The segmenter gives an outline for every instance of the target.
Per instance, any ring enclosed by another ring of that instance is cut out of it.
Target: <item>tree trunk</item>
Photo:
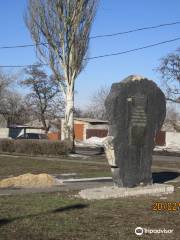
[[[46,123],[46,121],[44,115],[41,115],[41,121],[43,125],[43,127],[45,131],[46,135],[48,132],[49,128]]]
[[[71,84],[67,84],[66,95],[66,101],[65,116],[64,123],[63,127],[64,139],[67,140],[70,145],[71,151],[74,151],[74,122],[73,118],[74,108],[74,82]]]

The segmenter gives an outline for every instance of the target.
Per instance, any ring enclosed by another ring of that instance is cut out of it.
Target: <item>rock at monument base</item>
[[[152,81],[140,76],[134,76],[132,75],[118,83],[114,83],[108,96],[105,103],[108,119],[110,124],[109,135],[109,140],[105,144],[105,151],[113,173],[113,180],[116,185],[120,187],[134,187],[141,184],[146,185],[152,183],[151,164],[152,166],[152,153],[154,146],[154,139],[156,134],[160,129],[163,123],[166,113],[166,103],[164,94],[156,84]],[[113,153],[114,150],[114,160],[112,159]]]
[[[136,197],[144,195],[157,195],[170,194],[174,192],[174,187],[173,185],[161,184],[154,184],[145,186],[142,187],[140,186],[132,188],[116,187],[110,187],[94,188],[81,190],[79,193],[79,196],[84,199],[93,200],[107,199],[118,198],[122,198],[129,197],[133,196]]]
[[[25,174],[15,177],[4,179],[0,181],[0,188],[20,187],[27,188],[40,188],[51,187],[55,185],[56,185],[56,179],[49,175],[44,173],[35,175],[35,174],[28,173],[26,174]]]

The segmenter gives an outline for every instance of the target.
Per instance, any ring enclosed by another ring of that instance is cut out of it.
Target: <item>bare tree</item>
[[[65,139],[68,139],[72,144],[74,141],[73,119],[74,101],[74,88],[75,80],[85,65],[85,57],[87,53],[89,40],[89,36],[92,23],[96,11],[97,1],[99,0],[29,0],[28,10],[26,16],[26,24],[36,45],[38,53],[48,63],[59,82],[60,86],[64,91],[66,103],[65,115],[64,134]]]
[[[12,77],[11,76],[7,74],[2,71],[0,71],[0,106],[1,104],[1,103],[4,99],[5,95],[6,97],[6,92],[12,80]]]
[[[110,90],[109,87],[105,86],[102,86],[92,95],[90,99],[90,104],[85,108],[87,109],[83,112],[83,116],[86,117],[88,117],[100,119],[105,120],[107,119],[105,106],[104,104],[106,99],[108,95]]]
[[[5,117],[8,122],[8,125],[19,124],[23,124],[29,121],[31,116],[31,110],[32,110],[23,97],[18,92],[12,91],[9,90],[5,99],[4,100],[3,106],[5,114]]]
[[[171,105],[168,105],[167,108],[166,117],[165,122],[168,123],[169,123],[173,125],[175,123],[179,120],[179,113],[176,109],[174,105],[173,107],[172,103]]]
[[[21,84],[25,86],[30,88],[31,92],[27,94],[27,98],[36,115],[41,121],[46,132],[48,132],[49,127],[46,120],[55,116],[55,112],[57,112],[56,108],[58,103],[61,103],[61,109],[59,105],[58,104],[59,110],[63,111],[63,100],[55,78],[51,76],[50,77],[42,70],[40,66],[33,65],[33,66],[26,68],[25,72],[27,77],[26,78],[26,79],[21,81]]]
[[[13,85],[17,77],[13,74],[9,74],[5,72],[1,71],[0,74],[0,113],[3,114],[9,125],[14,124],[22,124],[29,120],[29,116],[30,110],[26,104],[25,100],[24,99],[21,95],[21,94],[17,92],[18,91],[13,88]]]
[[[180,48],[175,51],[177,52],[172,53],[161,59],[161,61],[160,65],[157,69],[157,70],[161,75],[162,78],[165,85],[166,91],[166,96],[167,100],[168,100],[175,103],[180,103]]]

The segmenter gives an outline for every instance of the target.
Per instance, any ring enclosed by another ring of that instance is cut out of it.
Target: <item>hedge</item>
[[[23,140],[4,139],[0,139],[0,152],[16,153],[20,153],[32,155],[66,155],[69,151],[69,147],[66,141],[58,141],[40,140],[22,139]]]

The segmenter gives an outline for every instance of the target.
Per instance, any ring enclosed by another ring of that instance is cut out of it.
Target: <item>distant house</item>
[[[96,119],[86,118],[74,118],[74,128],[75,140],[77,140],[82,141],[95,136],[98,137],[106,137],[108,133],[108,121]],[[49,125],[48,139],[52,140],[63,140],[64,138],[63,129],[64,119],[62,118],[58,118],[60,119],[56,119],[49,121],[47,121],[47,125]],[[35,129],[43,129],[42,123],[40,121],[36,120],[26,124],[27,126],[32,127]]]
[[[61,119],[55,119],[53,120],[46,120],[46,123],[48,127],[49,125],[49,130],[47,135],[49,140],[60,140],[61,138],[60,134],[61,126]],[[40,120],[36,119],[36,120],[31,121],[26,124],[27,127],[28,125],[30,129],[31,127],[31,134],[32,132],[35,133],[45,133],[42,122]]]
[[[82,141],[92,137],[98,137],[102,138],[107,136],[108,132],[108,121],[104,120],[95,119],[89,118],[74,118],[74,128],[75,140],[77,140]],[[64,137],[63,130],[64,119],[62,119],[61,122],[61,138],[63,141]]]
[[[44,131],[41,126],[35,126],[35,127],[29,124],[22,125],[16,124],[8,124],[8,122],[4,116],[5,115],[4,113],[0,113],[0,138],[15,138],[26,133],[44,133]]]
[[[28,124],[22,125],[17,125],[13,124],[15,125],[10,125],[9,128],[9,137],[14,139],[23,135],[26,135],[26,133],[34,133],[39,134],[43,134],[46,132],[40,127],[35,127],[27,125]]]
[[[96,119],[86,118],[74,118],[74,128],[75,140],[77,140],[82,141],[95,136],[98,137],[106,137],[108,132],[108,121]],[[63,140],[64,138],[63,130],[64,118],[60,118],[49,121],[47,121],[47,125],[49,126],[48,137],[51,140]],[[43,127],[42,123],[38,120],[34,120],[34,121],[27,123],[26,125],[32,128],[37,129],[43,129]]]
[[[93,137],[97,137],[102,138],[108,136],[108,130],[109,126],[108,121],[104,120],[88,118],[74,118],[74,132],[76,141],[84,141],[89,138]],[[45,134],[42,123],[38,120],[34,120],[23,125],[9,125],[4,115],[4,114],[0,114],[0,138],[15,138],[25,133],[34,133]],[[180,132],[177,131],[180,127],[180,122],[175,125],[169,123],[165,123],[162,128],[160,132],[158,132],[155,139],[156,145],[163,146],[168,145],[174,143],[180,145]],[[47,120],[47,125],[49,126],[48,139],[51,140],[63,140],[64,138],[63,129],[64,119],[62,118],[51,120],[51,121]]]

